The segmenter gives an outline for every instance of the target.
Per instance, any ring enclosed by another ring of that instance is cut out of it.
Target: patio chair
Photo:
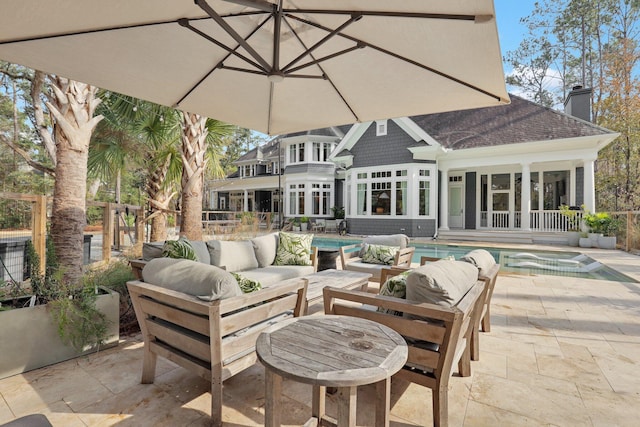
[[[467,376],[471,374],[469,341],[472,334],[473,325],[479,313],[486,291],[485,282],[474,278],[473,273],[467,274],[466,284],[469,288],[457,303],[451,307],[443,305],[372,294],[366,292],[342,290],[330,287],[324,288],[324,297],[325,313],[360,317],[372,320],[390,327],[403,335],[410,349],[407,364],[394,376],[430,388],[432,392],[433,422],[435,426],[446,426],[448,422],[448,383],[452,373],[454,363],[458,363],[458,371],[461,376]],[[402,317],[389,312],[402,312]]]
[[[347,270],[363,272],[372,274],[370,281],[376,282],[380,282],[381,274],[381,269],[391,266],[408,269],[411,265],[412,258],[415,251],[415,247],[408,247],[409,237],[403,234],[396,234],[394,235],[389,235],[369,236],[363,239],[362,243],[343,246],[340,249],[340,257],[343,270]],[[364,253],[367,249],[367,245],[390,246],[401,248],[396,251],[394,258],[391,264],[367,262],[364,258]]]
[[[318,218],[320,219],[314,219],[311,225],[311,231],[315,232],[319,232],[320,231],[325,232],[326,226],[326,219],[322,219]]]
[[[329,219],[325,220],[325,233],[331,232],[333,233],[337,233],[338,221],[337,219]]]

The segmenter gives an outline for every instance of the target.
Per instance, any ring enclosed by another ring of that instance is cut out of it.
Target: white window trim
[[[387,135],[387,128],[388,130],[387,120],[376,120],[376,136],[383,136]]]

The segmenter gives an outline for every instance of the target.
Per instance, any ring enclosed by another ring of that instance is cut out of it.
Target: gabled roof
[[[258,159],[278,158],[278,138],[273,138],[273,139],[262,145],[251,150],[237,159],[234,163],[241,162],[245,162]]]
[[[497,146],[511,144],[611,134],[616,134],[609,130],[561,112],[537,104],[514,95],[510,95],[511,103],[507,105],[424,115],[410,117],[416,124],[445,148],[455,150],[469,148]]]
[[[348,132],[352,125],[344,125],[340,126],[336,126],[328,128],[318,129],[306,131],[291,133],[281,136],[284,138],[307,135],[328,136],[336,136],[341,138]]]

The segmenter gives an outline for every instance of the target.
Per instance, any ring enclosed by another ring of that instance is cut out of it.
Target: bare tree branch
[[[9,147],[16,153],[22,157],[27,163],[30,166],[37,170],[47,174],[55,178],[55,171],[51,168],[44,165],[32,159],[30,155],[24,150],[18,146],[14,144],[11,140],[0,134],[0,141],[5,144]]]

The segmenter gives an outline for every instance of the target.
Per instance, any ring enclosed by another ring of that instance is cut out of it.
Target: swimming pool
[[[492,247],[486,248],[501,265],[501,271],[519,274],[530,275],[534,274],[583,278],[615,281],[620,282],[636,282],[635,280],[604,265],[585,255],[578,252],[544,251],[533,251],[516,248],[499,248]],[[472,250],[479,247],[472,246],[420,243],[411,242],[417,248],[413,258],[413,263],[419,263],[421,256],[444,258],[451,256],[457,259]],[[339,239],[319,237],[314,237],[312,245],[322,248],[338,249],[343,246],[361,242],[361,239]]]

